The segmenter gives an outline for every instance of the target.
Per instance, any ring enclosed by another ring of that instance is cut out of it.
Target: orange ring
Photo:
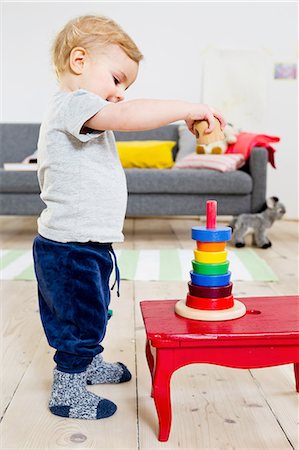
[[[206,242],[196,241],[197,249],[197,250],[201,251],[214,252],[224,251],[226,243],[224,242]]]

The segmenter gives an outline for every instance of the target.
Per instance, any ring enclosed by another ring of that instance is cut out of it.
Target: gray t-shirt
[[[109,103],[93,93],[83,90],[72,92],[58,91],[54,96],[41,126],[38,144],[38,177],[41,190],[41,198],[46,205],[38,220],[38,231],[43,237],[60,242],[122,242],[124,237],[122,232],[127,202],[127,190],[125,174],[121,165],[115,143],[113,131],[102,131],[82,130],[84,123]]]

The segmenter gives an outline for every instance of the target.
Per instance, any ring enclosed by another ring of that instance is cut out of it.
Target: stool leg
[[[151,393],[151,397],[153,397],[153,382],[155,365],[154,358],[151,349],[150,343],[147,339],[146,344],[146,350],[145,348],[146,357],[150,372],[151,376],[152,384]]]
[[[170,379],[173,372],[173,368],[171,363],[172,359],[165,351],[165,348],[161,355],[161,349],[156,348],[156,367],[153,384],[153,395],[158,416],[159,422],[159,441],[168,441],[171,425],[172,417],[170,391]]]
[[[294,363],[294,370],[296,386],[296,391],[299,392],[299,363]]]

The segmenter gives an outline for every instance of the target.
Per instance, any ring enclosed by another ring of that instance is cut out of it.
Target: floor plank
[[[0,216],[0,236],[1,248],[18,249],[30,249],[32,245],[32,238],[36,235],[37,231],[37,218],[34,216]]]
[[[298,394],[295,389],[295,380],[293,364],[286,365],[269,368],[259,369],[255,369],[250,371],[265,400],[293,447],[295,449],[299,449],[298,432],[299,419],[298,410]]]
[[[134,248],[139,249],[152,249],[171,248],[178,247],[177,242],[171,228],[169,221],[162,218],[149,219],[145,218],[146,219],[141,219],[135,220],[135,225],[134,234],[135,232]],[[136,239],[137,235],[139,237]]]
[[[1,417],[9,404],[19,383],[28,367],[38,346],[40,339],[43,334],[38,309],[36,294],[36,282],[22,281],[17,282],[9,281],[2,281],[2,287],[1,292],[3,300],[8,300],[1,302],[2,329],[3,331],[1,345],[1,385],[3,389],[1,397]]]

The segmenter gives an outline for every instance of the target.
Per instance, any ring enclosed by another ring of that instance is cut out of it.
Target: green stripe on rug
[[[258,256],[254,250],[250,249],[239,249],[237,255],[242,262],[250,273],[254,281],[278,281],[278,277],[274,273],[269,266],[263,259]]]
[[[35,278],[35,274],[33,265],[32,265],[28,267],[14,278],[14,279],[19,280],[34,280]]]
[[[182,272],[180,260],[177,249],[164,249],[160,251],[160,281],[169,281],[182,280]]]
[[[124,279],[130,280],[134,279],[134,274],[135,276],[139,255],[139,251],[137,250],[122,250],[118,259],[118,263],[121,274],[121,278]]]
[[[136,250],[126,249],[119,251],[118,262],[121,273],[121,278],[128,280],[135,280],[137,275],[142,280],[180,281],[189,279],[189,272],[191,269],[191,261],[194,253],[190,250],[168,249],[155,250],[154,260],[152,250],[148,251],[148,261],[147,258],[147,250]],[[265,261],[252,249],[240,249],[236,250],[230,250],[232,259],[231,262],[232,280],[247,280],[249,275],[253,281],[278,281],[278,278]],[[13,249],[1,254],[0,269],[0,279],[30,280],[35,280],[33,261],[26,267],[18,265],[18,259],[22,257],[29,250]],[[157,272],[150,270],[148,276],[146,276],[150,265],[157,264]],[[241,266],[246,270],[246,275],[242,274]],[[142,252],[142,256],[140,259],[140,252]],[[190,262],[188,259],[190,253]]]
[[[1,254],[0,263],[0,270],[2,270],[9,265],[9,264],[14,262],[15,261],[24,254],[25,251],[23,250],[8,250],[7,253],[3,254]]]

